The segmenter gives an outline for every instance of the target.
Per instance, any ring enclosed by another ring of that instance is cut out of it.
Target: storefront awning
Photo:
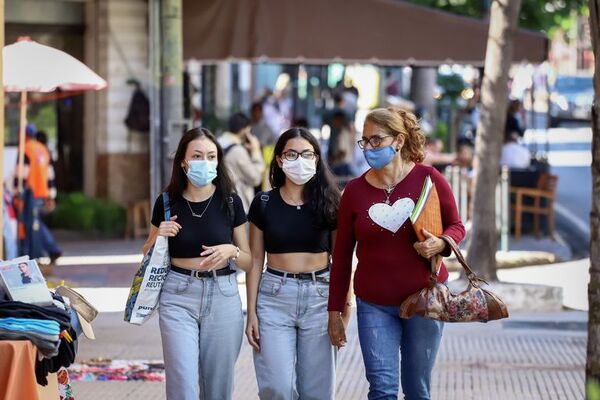
[[[371,63],[385,65],[436,65],[453,63],[483,66],[489,25],[485,21],[460,16],[395,0],[183,0],[183,34],[185,59],[197,59],[207,63],[225,60],[245,60],[290,63],[322,64],[335,62],[352,63]],[[547,52],[547,38],[542,34],[520,29],[515,39],[514,62],[525,60],[535,63],[545,61]]]

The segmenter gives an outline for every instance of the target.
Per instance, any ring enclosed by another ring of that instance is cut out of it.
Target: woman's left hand
[[[224,265],[225,261],[235,256],[236,252],[236,247],[230,244],[222,244],[224,245],[208,246],[201,246],[204,250],[200,255],[206,258],[199,264],[199,268],[205,270],[210,270],[214,268],[219,266]]]
[[[434,256],[440,253],[445,249],[446,245],[443,239],[438,238],[423,228],[422,231],[426,238],[423,242],[415,242],[414,247],[418,254],[427,259],[429,259]]]

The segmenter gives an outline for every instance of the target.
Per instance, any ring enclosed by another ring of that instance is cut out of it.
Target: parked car
[[[594,98],[593,81],[591,76],[558,76],[551,90],[549,115],[551,127],[555,127],[565,120],[570,120],[591,121],[591,106]]]

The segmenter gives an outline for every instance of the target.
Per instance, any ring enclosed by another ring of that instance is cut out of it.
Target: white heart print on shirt
[[[369,216],[374,223],[394,233],[396,233],[399,229],[410,216],[415,206],[413,200],[409,198],[403,198],[397,200],[392,206],[384,203],[377,203],[371,206],[368,211]]]

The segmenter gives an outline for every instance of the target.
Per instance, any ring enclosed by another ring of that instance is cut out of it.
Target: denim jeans
[[[415,316],[407,320],[399,318],[399,306],[384,306],[373,304],[357,298],[357,321],[360,343],[368,381],[370,385],[368,400],[394,400],[398,399],[399,381],[400,379],[405,400],[430,400],[431,373],[434,365],[442,335],[443,323],[438,321]],[[399,367],[401,367],[401,380],[399,376]]]
[[[254,352],[254,362],[259,391],[259,397],[264,400],[290,400],[299,398],[303,400],[325,400],[334,398],[335,384],[335,368],[336,352],[331,344],[327,330],[328,315],[327,306],[329,291],[329,273],[318,276],[319,280],[304,280],[278,276],[265,271],[260,282],[257,303],[257,315],[259,320],[260,342],[260,352]]]
[[[26,254],[33,258],[37,258],[45,254],[49,256],[57,255],[62,253],[55,240],[51,232],[42,219],[40,213],[44,204],[44,199],[34,199],[30,193],[27,193],[25,197],[27,202],[31,201],[31,206],[27,206],[23,214],[23,221],[26,231],[26,236],[21,245],[21,251],[22,255]]]
[[[167,276],[162,289],[159,304],[159,319],[165,367],[167,399],[174,400],[224,400],[231,399],[233,391],[234,366],[240,351],[243,333],[243,318],[240,298],[235,274],[210,278],[196,278],[170,271]]]

